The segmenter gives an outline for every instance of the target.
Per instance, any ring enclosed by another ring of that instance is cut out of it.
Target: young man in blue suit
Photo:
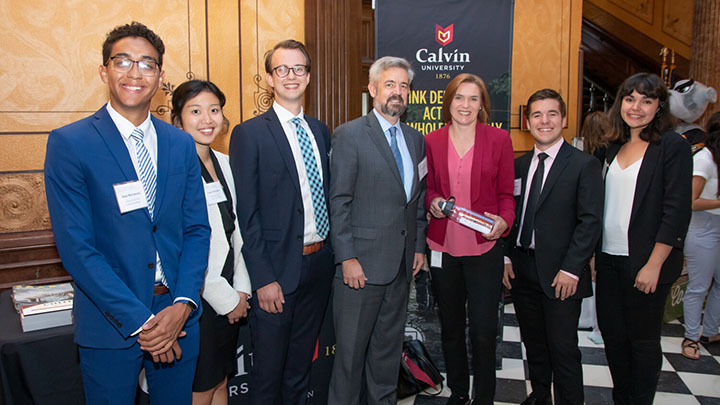
[[[303,113],[303,96],[309,81],[311,60],[303,44],[293,40],[278,42],[265,58],[266,82],[273,89],[274,103],[268,111],[235,127],[231,137],[229,153],[238,196],[237,213],[244,243],[242,251],[254,290],[249,317],[254,363],[250,371],[251,383],[250,404],[304,404],[306,400],[313,354],[328,299],[333,271],[332,251],[328,245],[329,221],[327,204],[329,171],[328,156],[330,148],[329,131],[325,124]]]
[[[191,136],[150,115],[150,102],[163,79],[162,62],[164,47],[162,40],[144,25],[134,22],[114,28],[103,43],[103,63],[98,70],[101,78],[108,86],[111,100],[91,116],[50,132],[48,140],[45,167],[47,200],[58,250],[64,266],[75,281],[75,340],[78,345],[86,400],[90,404],[133,404],[141,368],[145,368],[152,404],[191,404],[191,390],[198,350],[199,294],[207,265],[210,233],[199,164]]]

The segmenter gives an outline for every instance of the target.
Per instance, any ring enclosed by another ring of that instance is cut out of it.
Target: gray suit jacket
[[[414,176],[410,201],[407,201],[400,175],[387,140],[375,115],[371,113],[337,127],[332,137],[330,196],[331,239],[335,252],[337,266],[336,275],[342,277],[340,262],[357,257],[370,284],[383,285],[392,282],[396,275],[404,253],[408,280],[411,275],[414,253],[424,253],[427,222],[423,203],[426,186],[425,179],[419,179],[418,165],[425,157],[424,138],[419,132],[402,123],[401,127],[413,162]]]

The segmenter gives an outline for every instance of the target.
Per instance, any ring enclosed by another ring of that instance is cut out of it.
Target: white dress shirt
[[[113,109],[109,101],[106,107],[111,118],[121,135],[126,146],[138,179],[141,179],[137,157],[135,150],[135,141],[130,137],[136,126],[120,114],[120,113]],[[156,130],[151,120],[150,112],[148,110],[148,117],[138,126],[143,132],[143,142],[153,163],[157,176],[157,135]],[[159,284],[164,277],[161,260],[156,250],[155,283]],[[199,306],[191,299],[187,297],[175,297],[173,302],[184,301],[191,302],[196,309]],[[137,335],[142,329],[142,327],[135,331],[131,336]],[[146,322],[155,316],[151,315]]]
[[[543,151],[538,150],[536,145],[534,151],[528,171],[528,175],[526,181],[524,198],[523,199],[523,208],[521,212],[519,227],[520,231],[516,241],[517,246],[520,246],[520,236],[524,219],[528,196],[533,177],[537,169],[539,161],[538,154],[545,153],[549,156],[544,161],[543,187],[552,166],[565,140],[561,137],[557,142]],[[563,270],[559,270],[563,273],[576,280],[580,280],[576,275]],[[534,230],[533,232],[529,248],[534,249],[535,247]]]
[[[522,229],[524,219],[528,196],[533,177],[536,171],[539,161],[538,154],[545,153],[549,156],[544,161],[544,166],[543,187],[553,163],[565,139],[560,138],[557,142],[545,150],[543,151],[538,150],[536,145],[534,148],[533,156],[528,171],[525,188],[525,193],[523,197],[523,207],[521,213],[519,225],[520,232],[518,234],[516,242],[517,246],[521,246],[520,241],[520,236]],[[535,247],[534,230],[529,248],[534,249]]]

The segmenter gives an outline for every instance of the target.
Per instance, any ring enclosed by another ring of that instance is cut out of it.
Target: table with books
[[[24,317],[24,329],[33,331],[23,332],[20,316],[13,303],[12,291],[6,291],[0,294],[0,404],[75,404],[84,403],[80,370],[76,346],[73,341],[73,325],[50,327],[54,324],[67,323],[65,318],[68,314],[61,314],[54,318],[45,316],[38,321],[28,322],[30,314]],[[61,306],[61,303],[54,303],[46,306]]]

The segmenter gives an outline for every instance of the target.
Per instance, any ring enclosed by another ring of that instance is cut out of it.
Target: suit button
[[[405,236],[406,235],[406,231],[404,230],[403,230],[400,232],[402,236]]]
[[[155,232],[157,231],[157,226],[153,226],[152,231]]]
[[[297,209],[297,213],[300,214],[302,214],[302,209]]]
[[[297,235],[297,239],[300,240],[302,239],[303,235]]]
[[[155,265],[154,263],[150,263],[147,265],[148,269],[154,269]]]

